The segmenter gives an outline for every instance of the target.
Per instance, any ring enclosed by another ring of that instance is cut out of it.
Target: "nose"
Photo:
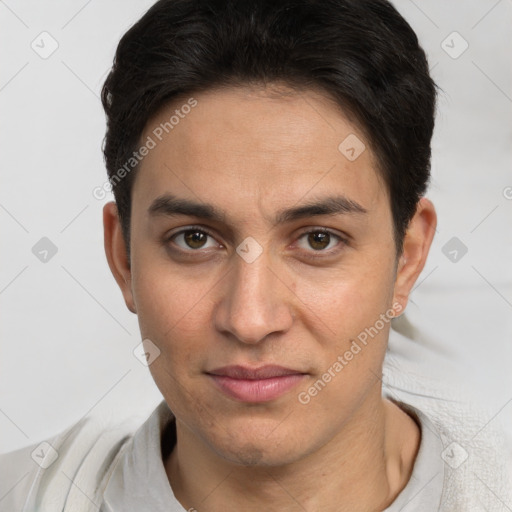
[[[292,306],[292,293],[282,281],[277,277],[278,271],[274,268],[265,251],[256,260],[249,263],[237,254],[232,255],[234,268],[228,273],[223,281],[222,297],[216,308],[215,317],[215,325],[218,331],[235,338],[245,344],[258,344],[270,334],[286,332],[291,326],[293,321]]]

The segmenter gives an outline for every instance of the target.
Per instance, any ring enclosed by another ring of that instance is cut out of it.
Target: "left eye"
[[[314,230],[302,234],[299,240],[305,239],[307,245],[315,251],[324,251],[333,248],[336,244],[333,242],[343,242],[343,239],[339,236],[329,231],[323,230]],[[308,247],[301,247],[304,248],[308,250]]]

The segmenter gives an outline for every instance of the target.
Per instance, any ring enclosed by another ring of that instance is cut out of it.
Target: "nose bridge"
[[[286,295],[286,289],[276,279],[274,273],[269,268],[272,264],[268,252],[263,251],[255,259],[244,257],[256,248],[249,245],[240,244],[237,253],[233,255],[233,264],[235,268],[228,275],[217,317],[217,328],[225,332],[229,332],[243,343],[257,343],[269,334],[273,332],[286,330],[291,325],[291,315]]]

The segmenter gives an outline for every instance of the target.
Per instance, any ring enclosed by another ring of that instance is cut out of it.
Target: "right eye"
[[[167,241],[176,245],[181,250],[187,252],[197,252],[201,249],[207,249],[221,245],[216,242],[211,234],[203,228],[192,226],[185,229],[182,229],[168,237]],[[208,238],[212,239],[212,242],[208,246]]]

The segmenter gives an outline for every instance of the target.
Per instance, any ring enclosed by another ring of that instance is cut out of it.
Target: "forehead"
[[[313,90],[296,91],[283,86],[275,85],[271,87],[243,87],[216,89],[188,97],[183,97],[162,108],[147,124],[140,140],[145,141],[151,138],[155,144],[139,165],[133,193],[147,203],[164,192],[190,197],[240,206],[257,200],[260,205],[267,203],[270,210],[275,202],[291,204],[303,197],[337,191],[364,205],[369,210],[388,197],[377,169],[376,159],[357,126],[348,120],[339,107],[329,98]]]

